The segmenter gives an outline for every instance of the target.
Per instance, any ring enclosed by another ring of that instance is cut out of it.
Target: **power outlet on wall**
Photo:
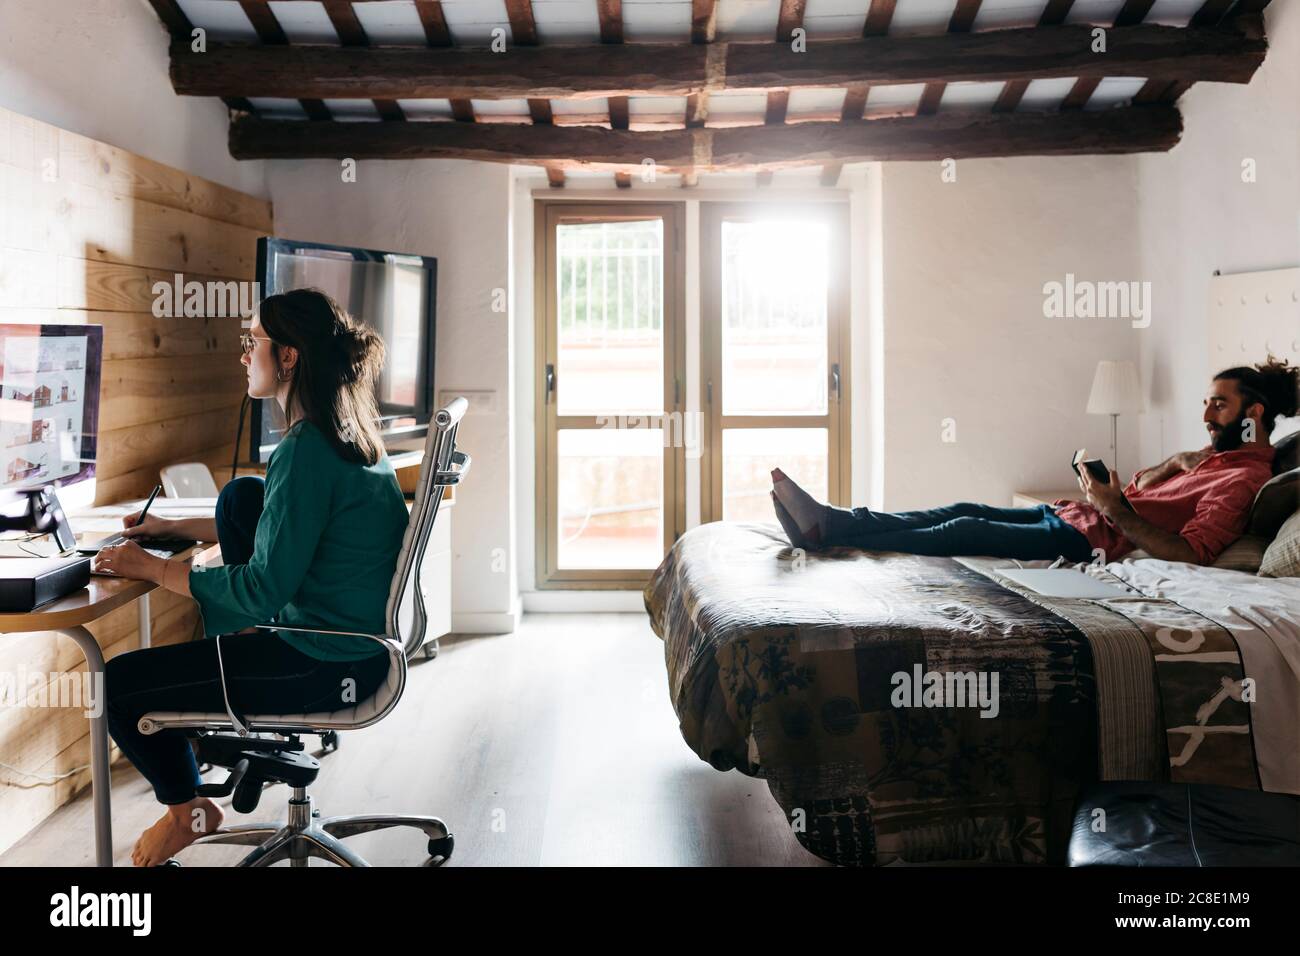
[[[457,397],[464,397],[469,403],[467,414],[496,414],[499,410],[497,390],[488,389],[461,389],[452,388],[439,390],[438,406],[443,407]]]

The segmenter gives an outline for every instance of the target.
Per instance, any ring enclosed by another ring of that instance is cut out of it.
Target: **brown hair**
[[[309,287],[271,296],[261,302],[259,314],[262,327],[270,338],[278,364],[280,346],[292,346],[299,352],[285,404],[288,416],[295,408],[324,434],[332,447],[344,460],[372,465],[378,462],[385,449],[376,423],[379,417],[373,385],[387,355],[383,341],[372,329],[356,321],[326,293]]]

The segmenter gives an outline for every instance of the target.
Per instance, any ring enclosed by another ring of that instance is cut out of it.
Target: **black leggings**
[[[132,763],[152,785],[157,799],[166,805],[191,801],[201,780],[185,729],[171,729],[144,736],[138,729],[139,718],[152,711],[225,711],[217,654],[216,639],[132,651],[111,659],[105,667],[106,715],[111,736]],[[372,696],[388,676],[388,656],[381,653],[361,661],[334,662],[317,660],[293,648],[273,633],[223,635],[220,644],[230,702],[237,716],[260,713],[303,713],[337,710]],[[262,505],[262,478],[238,478],[225,485],[218,500],[216,522],[224,563],[246,563],[253,552],[253,536]]]

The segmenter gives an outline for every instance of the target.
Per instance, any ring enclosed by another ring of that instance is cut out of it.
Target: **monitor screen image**
[[[92,478],[95,473],[103,326],[79,325],[0,324],[0,486],[6,489],[19,489],[55,483],[66,485]]]

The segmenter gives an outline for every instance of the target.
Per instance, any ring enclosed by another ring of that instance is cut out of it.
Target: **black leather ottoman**
[[[1216,786],[1141,782],[1112,782],[1096,784],[1083,794],[1076,812],[1069,847],[1069,866],[1176,866],[1199,867],[1234,866],[1300,866],[1300,797]],[[1104,810],[1105,832],[1093,832],[1096,808]]]

